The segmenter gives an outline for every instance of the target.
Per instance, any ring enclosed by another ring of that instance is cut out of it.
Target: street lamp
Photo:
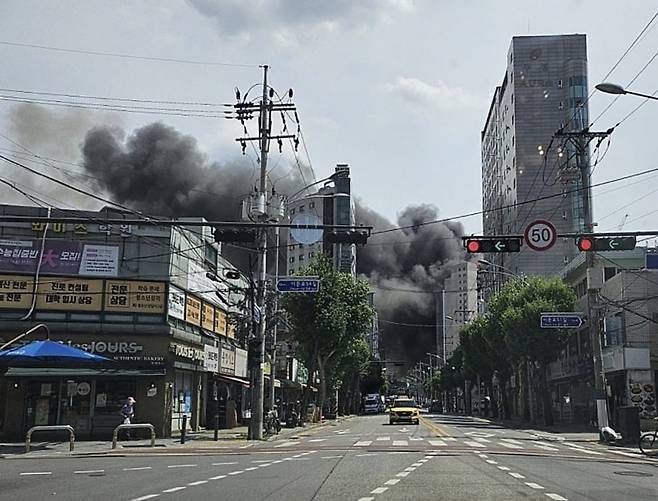
[[[599,84],[595,86],[596,89],[604,93],[616,95],[622,95],[626,94],[633,95],[646,98],[647,99],[658,100],[657,96],[640,93],[635,92],[625,89],[620,85],[612,83],[608,83],[604,82]]]

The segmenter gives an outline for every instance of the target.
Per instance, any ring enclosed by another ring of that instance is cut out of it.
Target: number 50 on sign
[[[530,223],[526,228],[524,236],[526,243],[532,250],[539,251],[544,251],[550,249],[556,243],[557,237],[556,227],[550,222],[546,220],[537,220]]]

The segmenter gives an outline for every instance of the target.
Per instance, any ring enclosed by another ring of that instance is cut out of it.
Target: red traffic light
[[[481,250],[481,245],[480,241],[476,240],[469,240],[467,243],[467,249],[469,253],[477,253]]]
[[[594,241],[592,238],[586,237],[582,237],[578,239],[577,244],[579,250],[582,251],[592,251],[594,248]]]

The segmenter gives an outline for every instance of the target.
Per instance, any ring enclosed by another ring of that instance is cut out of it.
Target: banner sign
[[[53,278],[38,284],[37,291],[37,299],[36,306],[38,310],[63,310],[86,311],[100,311],[102,303],[103,284],[103,280],[88,280],[65,278]]]
[[[165,284],[161,282],[124,281],[106,280],[105,297],[105,310],[114,312],[149,313],[160,314],[164,312],[164,302]]]
[[[185,297],[185,293],[181,290],[171,285],[169,286],[168,303],[168,315],[174,318],[185,321],[185,308],[186,302]]]
[[[226,335],[226,328],[227,324],[226,313],[222,310],[216,307],[215,311],[214,324],[214,332],[222,335]]]
[[[204,369],[208,372],[216,373],[219,372],[219,347],[205,345],[204,348],[205,358],[204,365]]]
[[[188,323],[199,326],[201,325],[201,301],[193,296],[186,296],[186,308],[185,319]]]
[[[118,276],[118,246],[113,246],[92,244],[71,240],[46,239],[41,263],[40,274],[92,276]],[[15,273],[35,273],[39,260],[41,245],[41,239],[20,240],[4,239],[0,241],[0,271]]]
[[[0,276],[0,308],[17,309],[27,309],[31,306],[32,300],[33,282],[30,277],[20,276]]]
[[[214,307],[206,303],[202,303],[201,320],[201,324],[202,328],[206,329],[213,332],[214,326]]]
[[[224,343],[221,348],[221,358],[220,373],[230,375],[234,375],[235,371],[236,357],[235,349],[231,346]]]

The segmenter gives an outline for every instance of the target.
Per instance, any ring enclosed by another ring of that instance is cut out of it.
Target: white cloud
[[[398,77],[395,82],[386,84],[383,87],[385,91],[403,100],[420,107],[444,110],[467,109],[479,109],[485,107],[487,103],[485,98],[474,94],[463,88],[459,87],[452,87],[439,80],[436,84],[431,84],[417,78],[409,77]]]

